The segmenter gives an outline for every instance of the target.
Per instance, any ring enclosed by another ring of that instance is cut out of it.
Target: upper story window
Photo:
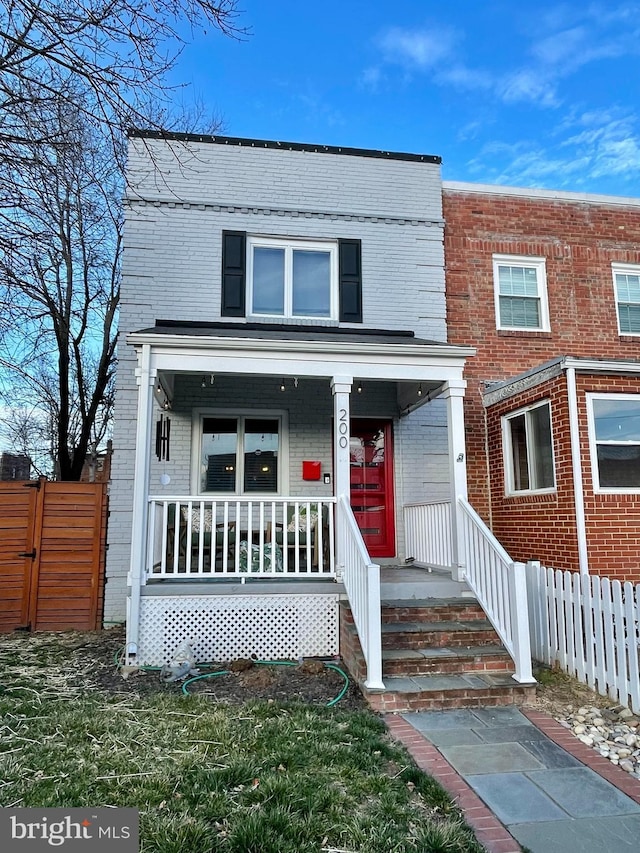
[[[551,424],[550,404],[545,401],[513,413],[503,418],[503,434],[506,494],[519,494],[525,492],[549,491],[555,488],[555,478]]]
[[[614,282],[618,321],[619,333],[640,335],[640,266],[619,265],[613,264],[612,269]]]
[[[547,298],[545,263],[544,258],[535,258],[501,255],[494,255],[493,260],[496,318],[497,328],[530,331],[550,331]]]
[[[362,297],[361,242],[355,239],[315,240],[248,235],[239,231],[222,231],[222,294],[221,315],[233,317],[253,317],[267,320],[288,319],[310,320],[315,319],[336,320],[347,323],[363,323]]]
[[[248,314],[268,317],[337,319],[337,242],[318,243],[305,241],[288,241],[248,237]]]
[[[640,492],[640,395],[606,394],[587,394],[590,444],[594,485],[596,491],[617,492]]]

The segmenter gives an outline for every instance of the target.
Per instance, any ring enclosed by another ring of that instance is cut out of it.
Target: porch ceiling
[[[155,326],[128,335],[128,343],[139,349],[147,345],[150,350],[150,366],[157,371],[218,373],[324,377],[346,376],[372,380],[411,381],[429,383],[429,387],[436,387],[447,381],[461,381],[465,358],[475,354],[475,349],[416,338],[412,332],[380,330],[307,327],[249,323],[245,324],[194,324],[177,321],[157,321]]]

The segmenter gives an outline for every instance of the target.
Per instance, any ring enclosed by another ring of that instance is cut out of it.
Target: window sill
[[[538,338],[548,339],[552,337],[552,334],[550,330],[532,330],[510,329],[497,329],[497,333],[499,337],[515,337]]]

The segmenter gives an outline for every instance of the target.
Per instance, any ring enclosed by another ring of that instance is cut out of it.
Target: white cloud
[[[581,113],[567,117],[552,131],[548,145],[526,140],[511,144],[493,142],[484,146],[477,157],[468,163],[469,172],[478,180],[516,186],[547,186],[560,189],[566,186],[574,189],[600,181],[606,193],[606,178],[616,176],[637,182],[640,175],[640,134],[635,116],[630,114],[618,114],[613,110]]]
[[[379,39],[379,44],[385,61],[421,70],[432,68],[450,57],[453,53],[453,49],[458,39],[458,35],[450,28],[417,29],[417,30],[395,27],[387,30]]]
[[[461,90],[491,92],[498,101],[508,104],[528,103],[547,108],[558,108],[564,101],[560,87],[560,82],[588,64],[600,60],[640,54],[640,4],[628,3],[612,8],[594,4],[584,9],[564,4],[525,23],[528,28],[522,37],[521,63],[497,72],[473,66],[465,60],[462,48],[463,34],[461,30],[443,27],[417,28],[389,27],[378,37],[377,43],[381,56],[381,65],[398,65],[409,71],[429,75],[439,85],[451,86]],[[375,73],[369,72],[369,85],[378,84],[381,74],[379,66]]]

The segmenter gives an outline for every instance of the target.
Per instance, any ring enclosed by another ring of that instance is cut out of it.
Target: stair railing
[[[535,683],[532,671],[525,565],[512,560],[508,554],[468,502],[460,497],[459,505],[463,528],[465,550],[466,580],[513,660],[515,665],[514,680],[520,683]]]
[[[338,573],[344,584],[367,669],[365,684],[366,689],[381,691],[385,689],[382,677],[381,604],[380,595],[380,565],[372,562],[367,550],[350,505],[344,494],[338,498],[337,513],[337,547]]]

